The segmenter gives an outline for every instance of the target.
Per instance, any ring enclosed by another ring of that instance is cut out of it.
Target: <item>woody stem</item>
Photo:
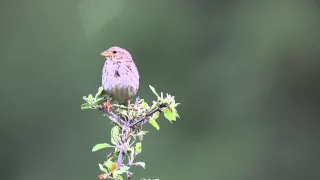
[[[132,127],[138,125],[140,123],[141,123],[147,118],[157,112],[161,112],[161,109],[165,107],[168,107],[168,104],[167,103],[163,103],[159,105],[155,108],[156,109],[151,110],[147,115],[141,118],[137,121],[131,124],[129,124],[129,127]]]

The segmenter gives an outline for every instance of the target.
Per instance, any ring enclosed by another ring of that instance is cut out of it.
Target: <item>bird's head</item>
[[[132,60],[132,58],[129,52],[126,50],[122,48],[115,46],[112,47],[108,49],[109,50],[104,51],[99,55],[101,55],[107,58],[107,59],[118,60],[126,59],[127,60]]]

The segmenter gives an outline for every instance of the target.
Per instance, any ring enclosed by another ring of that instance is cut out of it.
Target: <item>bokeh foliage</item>
[[[14,1],[2,0],[0,4],[0,72],[2,101],[1,105],[1,179],[23,179],[28,180],[49,179],[70,179],[87,180],[100,171],[93,165],[100,162],[101,152],[91,153],[92,144],[109,136],[105,130],[108,125],[97,112],[81,112],[78,107],[84,92],[91,92],[101,85],[101,71],[104,61],[98,54],[111,46],[116,45],[129,49],[139,69],[141,82],[138,94],[148,101],[152,101],[153,95],[149,90],[148,84],[153,84],[159,89],[165,89],[177,96],[183,105],[179,111],[184,118],[173,126],[169,123],[160,123],[161,130],[150,129],[150,134],[144,140],[144,152],[140,156],[148,165],[148,170],[136,169],[136,177],[155,178],[170,180],[199,179],[250,180],[319,179],[317,160],[319,149],[319,119],[320,95],[319,68],[320,28],[319,1],[313,0],[294,1],[290,0],[196,0],[164,0],[158,1],[142,0],[128,1],[120,0],[42,1],[38,0]]]

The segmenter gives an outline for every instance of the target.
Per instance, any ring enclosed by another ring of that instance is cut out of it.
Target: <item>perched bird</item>
[[[139,75],[138,70],[132,58],[132,57],[128,51],[120,47],[114,46],[105,51],[100,54],[106,58],[102,73],[102,84],[105,91],[111,96],[104,105],[104,107],[109,113],[112,106],[110,101],[115,100],[120,104],[126,105],[128,102],[128,107],[131,106],[130,99],[136,94],[139,87]]]

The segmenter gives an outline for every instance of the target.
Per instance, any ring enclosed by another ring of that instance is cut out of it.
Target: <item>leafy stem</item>
[[[150,116],[157,112],[161,112],[161,109],[165,107],[168,107],[168,104],[166,103],[161,103],[163,104],[159,104],[157,107],[157,108],[154,109],[149,112],[148,111],[148,115],[147,113],[146,116],[141,118],[137,121],[136,121],[131,124],[130,123],[130,127],[133,127],[144,121]]]
[[[112,179],[123,180],[123,175],[126,174],[128,180],[130,180],[133,173],[129,171],[131,166],[140,166],[145,168],[145,162],[135,162],[134,159],[142,150],[142,144],[143,136],[148,132],[142,130],[144,125],[148,122],[158,130],[161,128],[156,121],[159,117],[159,114],[163,112],[166,119],[167,119],[172,123],[179,116],[176,109],[179,103],[175,103],[174,96],[167,94],[164,98],[162,91],[160,97],[151,85],[150,88],[157,98],[157,100],[152,102],[151,108],[143,99],[137,98],[134,104],[131,104],[130,108],[118,104],[114,104],[115,110],[103,115],[108,117],[114,125],[111,131],[111,141],[112,145],[107,143],[102,143],[95,145],[92,149],[93,152],[106,148],[114,148],[114,152],[111,152],[107,155],[106,160],[103,164],[99,164],[99,168],[103,173],[98,177],[101,179]],[[103,105],[107,99],[107,95],[101,86],[95,96],[91,94],[82,98],[87,102],[81,105],[81,109],[90,109],[104,111]],[[113,159],[117,159],[114,162]]]

